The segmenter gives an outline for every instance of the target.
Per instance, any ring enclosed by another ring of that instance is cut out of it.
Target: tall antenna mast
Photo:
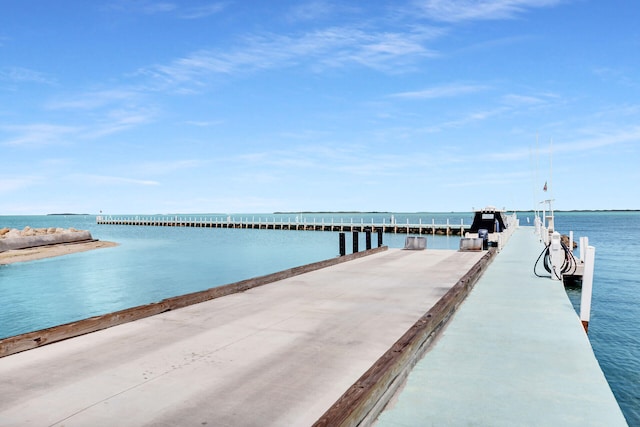
[[[538,136],[538,132],[536,132],[536,168],[535,166],[536,174],[535,176],[536,180],[536,185],[535,194],[537,200],[538,198],[539,192],[538,187],[540,183],[539,180],[539,147]],[[536,206],[536,217],[537,217],[539,213],[539,209],[537,209],[537,203]],[[543,220],[544,222],[544,217]]]
[[[547,200],[549,205],[549,210],[548,227],[550,231],[555,231],[554,218],[554,213],[552,205],[553,200],[553,140],[551,137],[550,142],[550,164],[549,187],[549,199]]]
[[[553,140],[551,137],[550,142],[550,192],[550,198],[553,199]]]

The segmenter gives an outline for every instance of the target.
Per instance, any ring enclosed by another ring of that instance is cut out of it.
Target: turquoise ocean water
[[[95,238],[120,243],[117,247],[22,263],[0,266],[0,338],[44,328],[237,281],[328,258],[338,256],[338,233],[308,231],[148,227],[97,225],[95,215],[57,216],[0,216],[0,228],[49,227],[72,227],[90,230]],[[589,335],[595,354],[630,425],[640,425],[640,336],[637,332],[640,321],[640,212],[561,212],[556,214],[556,229],[564,234],[573,229],[575,237],[588,236],[591,244],[597,248],[591,321]],[[256,214],[238,215],[233,218],[311,222],[389,222],[391,214]],[[410,214],[394,213],[397,223],[431,223],[470,224],[473,215],[469,213],[436,213]],[[458,249],[459,237],[428,236],[428,248]],[[403,247],[405,235],[384,234],[384,244],[392,247]],[[568,294],[578,309],[581,291],[568,289]],[[518,213],[522,225],[533,222],[532,213]],[[223,219],[228,215],[180,215],[193,218],[210,217]],[[351,249],[351,234],[347,232],[347,249]],[[364,248],[364,233],[360,233],[360,248]]]

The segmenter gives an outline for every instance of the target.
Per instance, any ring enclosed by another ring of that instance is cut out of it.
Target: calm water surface
[[[94,216],[0,216],[0,227],[71,227],[90,230],[95,238],[120,243],[118,247],[23,263],[0,266],[0,338],[40,329],[170,297],[338,256],[338,234],[330,232],[115,226],[97,225]],[[574,230],[576,242],[580,236],[588,236],[591,244],[597,248],[591,321],[589,335],[595,354],[630,425],[640,427],[640,319],[640,212],[562,212],[556,214],[556,227],[562,234]],[[251,215],[231,215],[235,219],[280,219],[304,222],[389,222],[392,214],[315,214]],[[395,213],[393,218],[399,223],[435,223],[470,224],[473,215],[469,213],[441,213],[407,214]],[[428,248],[458,249],[459,237],[428,236]],[[384,234],[384,244],[394,247],[403,247],[405,235]],[[577,309],[580,298],[579,290],[567,290]],[[525,225],[532,214],[520,212],[521,223]],[[351,235],[347,232],[347,248],[351,247]],[[360,247],[364,249],[364,234],[361,233]]]

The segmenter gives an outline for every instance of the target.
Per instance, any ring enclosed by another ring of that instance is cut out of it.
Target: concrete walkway
[[[448,291],[484,254],[434,250],[418,251],[390,250],[246,291],[9,356],[0,359],[0,426],[7,426],[267,426],[311,425],[404,333]]]
[[[529,226],[517,229],[505,248],[496,258],[464,302],[435,345],[416,366],[410,374],[404,387],[378,418],[377,426],[599,426],[626,426],[626,422],[599,366],[577,315],[571,304],[561,283],[544,278],[537,278],[533,273],[533,265],[543,248]]]

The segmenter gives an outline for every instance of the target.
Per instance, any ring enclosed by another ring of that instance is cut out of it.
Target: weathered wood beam
[[[397,389],[443,327],[469,293],[479,278],[492,260],[496,250],[492,248],[426,313],[383,355],[314,423],[314,427],[336,426],[353,426],[366,425],[374,421]]]
[[[274,273],[245,280],[184,295],[164,299],[158,302],[142,305],[49,328],[1,339],[0,344],[0,358],[13,354],[89,333],[126,323],[213,299],[240,292],[302,274],[331,266],[387,250],[387,245],[377,248],[300,266],[284,270]]]

